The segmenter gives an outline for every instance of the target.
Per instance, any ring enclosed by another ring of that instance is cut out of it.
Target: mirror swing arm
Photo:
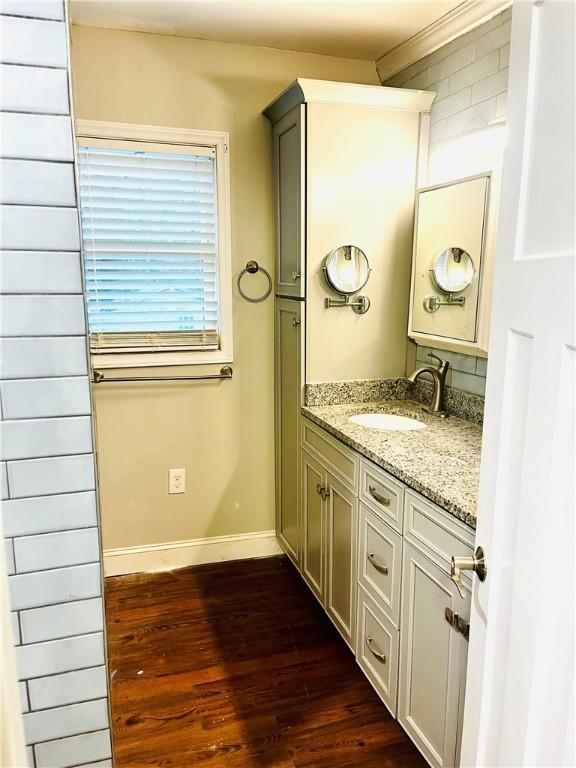
[[[464,306],[466,299],[462,296],[457,297],[452,294],[448,294],[444,300],[435,294],[431,294],[426,296],[423,302],[424,308],[426,311],[432,313],[437,311],[441,305]]]
[[[370,306],[370,301],[368,297],[363,295],[360,295],[353,298],[348,295],[338,299],[327,297],[325,299],[325,308],[344,307],[350,307],[358,314],[363,314],[367,312]]]

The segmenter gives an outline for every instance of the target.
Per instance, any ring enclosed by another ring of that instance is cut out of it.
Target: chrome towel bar
[[[231,379],[233,376],[233,369],[229,366],[223,366],[218,374],[191,375],[179,376],[165,376],[143,377],[118,377],[106,378],[102,370],[94,369],[92,381],[97,384],[102,383],[127,382],[145,382],[168,381],[189,381],[212,380],[220,380]]]

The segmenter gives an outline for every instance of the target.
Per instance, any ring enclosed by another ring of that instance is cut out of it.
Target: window
[[[85,283],[91,353],[111,365],[150,364],[161,363],[221,362],[231,360],[229,235],[227,141],[224,133],[176,131],[168,129],[79,122],[78,159]]]

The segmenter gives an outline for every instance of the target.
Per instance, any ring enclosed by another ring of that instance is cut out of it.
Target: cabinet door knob
[[[295,327],[299,326],[301,323],[301,322],[300,318],[298,318],[294,317],[292,320],[292,325]]]
[[[371,653],[379,660],[384,663],[386,662],[386,656],[380,651],[375,647],[373,639],[371,636],[366,636],[366,644]]]
[[[451,561],[451,578],[456,586],[461,597],[465,599],[466,593],[461,578],[461,572],[465,570],[470,570],[476,573],[480,581],[485,581],[487,575],[487,571],[484,552],[482,547],[478,546],[475,551],[473,556],[452,556]]]
[[[372,497],[379,503],[384,506],[388,507],[391,503],[390,499],[377,492],[375,486],[369,486],[369,492]]]
[[[369,561],[377,570],[386,575],[388,574],[388,567],[385,566],[379,563],[378,562],[375,554],[371,552],[367,554],[367,558]]]
[[[293,271],[292,275],[292,279],[294,282],[298,281],[301,277],[301,273],[298,271]]]

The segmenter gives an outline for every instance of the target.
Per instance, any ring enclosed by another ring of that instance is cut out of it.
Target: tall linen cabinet
[[[338,628],[350,643],[356,607],[346,598],[356,557],[357,504],[333,504],[324,497],[321,479],[305,489],[299,446],[300,412],[306,383],[404,376],[415,188],[422,178],[427,157],[429,113],[435,94],[428,92],[304,79],[298,79],[263,111],[272,124],[276,212],[275,319],[276,525],[280,545],[302,573],[308,572],[315,594],[326,606],[342,606],[349,612]],[[323,260],[335,247],[348,244],[357,245],[367,254],[371,268],[370,280],[362,291],[372,302],[366,315],[357,315],[349,308],[326,308],[325,298],[332,295],[323,277]],[[317,496],[322,503],[301,503],[304,492]]]

